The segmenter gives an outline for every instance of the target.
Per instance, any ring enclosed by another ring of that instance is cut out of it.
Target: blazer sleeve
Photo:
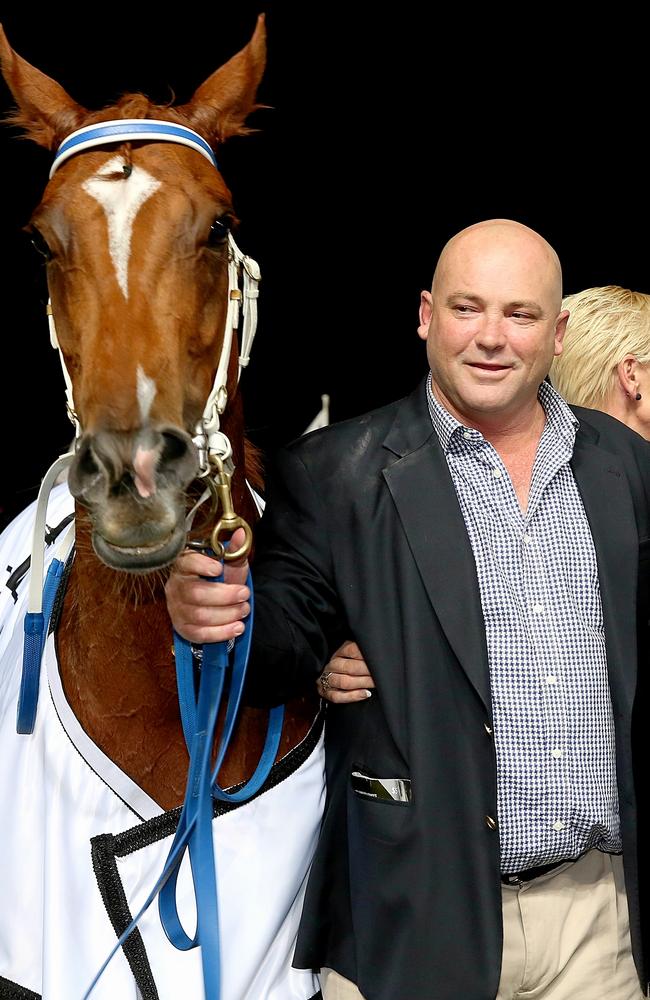
[[[333,651],[345,637],[347,630],[334,582],[333,556],[328,517],[322,490],[316,487],[296,448],[278,453],[273,473],[268,482],[267,505],[257,533],[253,567],[254,609],[253,641],[248,671],[247,700],[250,704],[267,705],[278,704],[305,693],[314,693],[315,680]]]

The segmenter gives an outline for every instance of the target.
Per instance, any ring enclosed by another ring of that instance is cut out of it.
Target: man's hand
[[[374,682],[357,644],[353,641],[345,641],[334,654],[317,681],[318,690],[321,696],[334,703],[340,704],[360,701],[371,697],[371,691],[375,686]]]
[[[197,644],[226,641],[243,633],[244,629],[243,621],[250,612],[250,592],[246,584],[249,563],[245,559],[225,565],[223,572],[223,582],[215,583],[201,577],[221,577],[223,568],[217,560],[186,549],[177,559],[166,586],[167,605],[171,620],[177,632],[186,639]],[[233,535],[231,543],[235,549],[244,543],[244,532],[239,528]]]

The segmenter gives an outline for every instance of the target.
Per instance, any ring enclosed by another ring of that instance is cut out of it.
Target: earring
[[[642,396],[638,391],[635,396],[636,401],[640,401],[642,398]]]

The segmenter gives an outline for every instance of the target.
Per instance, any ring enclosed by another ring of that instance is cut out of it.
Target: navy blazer
[[[307,435],[279,454],[258,539],[254,575],[256,606],[250,694],[257,703],[276,703],[310,689],[335,647],[352,636],[359,644],[378,688],[369,701],[328,708],[326,728],[327,806],[308,886],[294,964],[298,967],[331,967],[357,984],[366,1000],[493,1000],[499,984],[502,946],[501,894],[495,760],[487,650],[475,562],[447,464],[429,415],[423,382],[410,397],[353,420]],[[616,737],[618,787],[633,949],[642,987],[647,988],[648,909],[647,864],[638,854],[638,833],[647,796],[635,745],[646,726],[650,548],[650,444],[619,422],[599,412],[575,408],[579,423],[572,465],[593,535],[597,556]],[[351,786],[350,775],[355,769],[374,776],[410,778],[413,798],[409,804],[363,798]]]

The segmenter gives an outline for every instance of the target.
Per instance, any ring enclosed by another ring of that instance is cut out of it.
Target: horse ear
[[[18,106],[17,110],[8,116],[8,120],[24,129],[28,137],[43,146],[53,150],[71,132],[79,127],[88,112],[74,101],[58,83],[31,65],[12,49],[0,24],[0,64],[4,78]]]
[[[214,145],[224,141],[234,135],[247,133],[244,123],[247,116],[260,105],[255,104],[256,93],[264,71],[266,59],[266,32],[263,14],[258,17],[254,33],[249,43],[238,53],[216,71],[197,89],[189,103],[175,109],[187,117],[189,124]]]

